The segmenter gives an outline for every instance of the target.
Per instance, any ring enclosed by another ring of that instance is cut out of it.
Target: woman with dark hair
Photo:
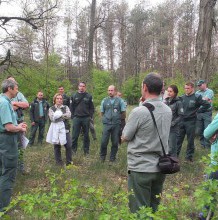
[[[177,138],[179,134],[179,129],[180,123],[182,119],[183,113],[183,108],[182,103],[177,96],[178,94],[178,89],[176,85],[170,85],[167,90],[168,92],[168,96],[165,100],[165,103],[171,108],[172,112],[172,119],[170,131],[169,140],[169,153],[173,156],[177,157]]]
[[[63,163],[61,155],[61,145],[65,145],[64,146],[66,150],[66,165],[67,165],[71,164],[72,160],[71,138],[69,132],[70,126],[69,121],[71,117],[71,113],[69,108],[67,105],[63,105],[63,96],[58,93],[54,95],[53,100],[53,106],[49,108],[49,117],[51,121],[51,124],[48,131],[46,141],[54,145],[54,150],[55,160],[57,165],[63,165]]]

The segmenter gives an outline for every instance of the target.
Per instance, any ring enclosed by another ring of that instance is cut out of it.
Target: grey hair
[[[18,86],[18,83],[16,81],[9,79],[5,79],[2,83],[2,92],[4,93],[8,91],[8,88],[14,89],[15,86]]]

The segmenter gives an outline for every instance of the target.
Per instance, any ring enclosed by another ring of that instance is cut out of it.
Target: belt
[[[43,116],[39,116],[40,119],[45,117]]]
[[[4,134],[5,135],[17,135],[17,132],[0,132],[0,135]]]

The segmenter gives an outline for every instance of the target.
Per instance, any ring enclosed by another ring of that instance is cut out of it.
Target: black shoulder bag
[[[177,172],[180,171],[180,166],[178,158],[171,156],[166,154],[162,141],[159,134],[157,126],[156,121],[153,114],[154,106],[152,104],[148,103],[144,103],[143,105],[148,108],[149,111],[152,117],[152,119],[156,128],[160,141],[162,147],[163,155],[164,156],[160,156],[159,159],[158,165],[160,169],[161,173],[166,174],[172,174]]]

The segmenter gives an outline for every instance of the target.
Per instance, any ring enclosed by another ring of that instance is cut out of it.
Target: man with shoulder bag
[[[142,206],[151,207],[155,211],[156,211],[160,202],[160,197],[156,195],[161,194],[166,175],[162,173],[158,165],[160,156],[163,155],[163,150],[158,135],[159,134],[167,155],[168,151],[168,141],[172,116],[171,109],[160,100],[160,94],[162,90],[163,82],[159,74],[153,73],[149,73],[145,78],[142,84],[142,96],[146,101],[142,104],[148,103],[154,106],[153,114],[158,128],[158,133],[148,107],[140,106],[132,110],[123,131],[122,137],[122,141],[127,141],[128,143],[127,153],[128,173],[128,190],[134,192],[129,197],[129,205],[131,212],[137,212]]]

